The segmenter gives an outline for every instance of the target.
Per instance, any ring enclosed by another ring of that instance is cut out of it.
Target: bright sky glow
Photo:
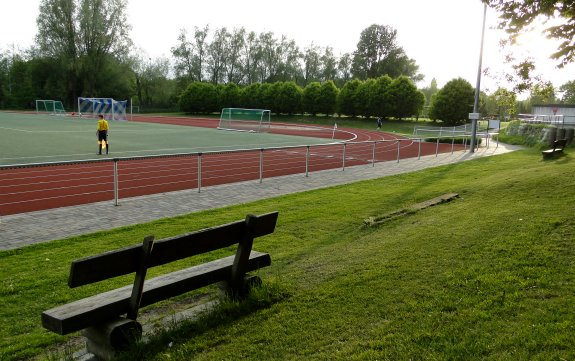
[[[177,45],[177,37],[182,27],[193,33],[194,26],[203,27],[208,24],[212,30],[223,27],[231,30],[241,27],[257,33],[271,30],[279,39],[283,34],[289,39],[293,39],[302,50],[312,44],[322,47],[331,46],[336,55],[354,51],[362,30],[373,24],[388,25],[398,30],[398,42],[409,57],[414,59],[425,79],[418,86],[428,86],[434,77],[440,87],[453,78],[462,77],[475,86],[479,59],[483,5],[480,0],[420,0],[402,1],[378,0],[292,0],[283,2],[264,0],[229,0],[207,1],[172,0],[130,0],[128,18],[132,27],[131,38],[147,57],[171,57],[170,49]],[[4,0],[1,5],[0,20],[0,51],[24,49],[33,44],[40,0]],[[555,62],[546,58],[558,45],[536,31],[522,38],[523,46],[513,50],[515,55],[528,55],[536,60],[538,74],[558,87],[570,80],[575,80],[575,64],[560,70],[555,68]],[[503,52],[499,47],[499,41],[503,36],[502,32],[494,29],[497,22],[497,14],[488,8],[484,50],[483,68],[490,68],[490,74],[503,74]],[[492,92],[500,85],[493,79],[482,77],[482,90]]]

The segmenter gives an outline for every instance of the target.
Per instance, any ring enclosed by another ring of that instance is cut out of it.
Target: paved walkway
[[[493,144],[490,148],[481,148],[473,154],[466,152],[457,152],[423,157],[419,160],[416,158],[390,162],[376,163],[374,167],[370,165],[355,166],[342,169],[329,170],[310,173],[308,177],[300,174],[264,179],[262,183],[252,181],[202,188],[202,192],[198,193],[197,189],[160,194],[124,199],[120,199],[118,207],[111,201],[19,214],[0,217],[0,250],[14,249],[34,244],[125,226],[147,222],[167,217],[172,217],[199,211],[275,197],[287,194],[300,192],[415,171],[427,168],[510,152],[519,148],[502,144],[497,147]]]

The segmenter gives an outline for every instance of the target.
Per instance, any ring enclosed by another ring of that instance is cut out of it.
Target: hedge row
[[[268,109],[277,114],[323,114],[328,115],[337,114],[355,117],[359,116],[368,117],[395,118],[400,119],[413,116],[419,116],[425,102],[425,95],[419,91],[410,79],[402,76],[392,80],[388,75],[375,79],[369,79],[364,81],[356,80],[347,81],[340,90],[331,80],[323,83],[313,82],[303,88],[292,82],[256,83],[243,87],[230,83],[225,85],[200,82],[193,82],[183,91],[179,98],[179,105],[181,110],[188,113],[207,113],[218,112],[223,108],[230,107],[260,109]]]

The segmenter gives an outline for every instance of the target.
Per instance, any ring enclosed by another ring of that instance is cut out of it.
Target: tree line
[[[130,28],[126,12],[128,0],[41,0],[35,45],[22,51],[0,48],[0,108],[23,109],[33,107],[35,98],[60,100],[72,110],[78,96],[91,97],[110,97],[122,100],[131,98],[143,109],[189,107],[190,87],[202,87],[196,83],[210,84],[219,91],[236,87],[241,94],[257,94],[263,98],[257,101],[244,97],[242,107],[249,107],[260,102],[274,106],[264,106],[280,113],[334,113],[333,108],[315,110],[321,103],[311,95],[336,87],[337,93],[335,111],[344,115],[404,117],[406,112],[398,110],[411,107],[400,102],[420,101],[419,94],[412,99],[398,96],[399,90],[388,91],[387,86],[394,82],[402,84],[409,80],[414,84],[423,79],[415,60],[409,58],[397,41],[397,31],[390,26],[373,24],[360,33],[355,51],[337,56],[331,47],[322,47],[313,43],[302,49],[292,39],[269,32],[257,33],[243,29],[196,27],[190,32],[182,29],[171,50],[171,58],[150,58],[140,49],[136,49],[129,38]],[[516,92],[499,89],[489,96],[482,94],[480,108],[483,114],[529,112],[529,106],[513,100]],[[453,84],[445,89],[439,89],[432,79],[431,85],[422,89],[426,97],[423,110],[411,110],[411,115],[423,114],[439,120],[451,122],[452,115],[445,115],[438,111],[439,105],[446,100],[446,96],[439,96],[433,101],[434,94],[441,92],[454,102],[464,102],[457,92],[448,93]],[[571,80],[560,88],[563,98],[557,98],[552,84],[530,84],[532,102],[575,102],[575,85]],[[503,1],[486,1],[506,14],[505,19],[512,19],[514,15]],[[572,60],[570,47],[562,54],[565,63]],[[458,104],[458,108],[467,108],[468,104]],[[532,10],[520,8],[527,15]]]
[[[19,53],[0,50],[0,107],[26,108],[36,99],[53,99],[63,101],[66,106],[73,106],[77,97],[111,97],[119,99],[134,98],[139,105],[147,107],[174,107],[177,103],[177,99],[190,83],[198,81],[216,84],[235,83],[242,87],[255,83],[270,83],[292,81],[302,87],[314,82],[332,81],[340,87],[348,80],[375,78],[386,74],[394,78],[401,75],[417,81],[422,79],[415,61],[407,56],[397,42],[397,31],[389,26],[373,24],[360,33],[356,52],[336,56],[332,48],[312,44],[302,50],[295,42],[283,35],[279,37],[271,32],[256,33],[242,28],[230,30],[224,27],[212,30],[209,26],[195,27],[191,35],[183,28],[171,50],[172,59],[151,59],[140,49],[135,48],[129,37],[130,26],[127,15],[127,0],[41,0],[37,23],[37,34],[34,47]]]
[[[425,96],[407,76],[401,76],[394,79],[386,75],[375,79],[368,79],[364,81],[354,79],[345,83],[340,90],[332,80],[321,82],[311,82],[304,87],[299,86],[293,81],[281,81],[270,83],[255,83],[242,87],[234,83],[216,84],[196,81],[191,83],[184,91],[179,98],[179,105],[182,110],[189,113],[207,113],[216,112],[226,107],[237,107],[261,109],[269,109],[278,114],[298,114],[305,113],[313,115],[332,115],[337,113],[339,116],[392,118],[401,119],[414,116],[419,116],[425,103]]]

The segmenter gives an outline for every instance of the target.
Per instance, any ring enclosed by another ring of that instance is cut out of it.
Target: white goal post
[[[254,132],[260,133],[269,132],[271,127],[271,111],[263,109],[254,109],[232,108],[223,108],[220,115],[220,119],[218,129],[223,130]]]
[[[61,101],[51,100],[44,100],[40,99],[36,101],[36,112],[44,114],[57,115],[65,116],[67,115],[63,105]]]
[[[126,100],[122,101],[118,101],[111,98],[90,98],[78,97],[78,116],[87,116],[96,117],[101,114],[107,119],[112,120],[127,120],[126,112],[128,101]]]

